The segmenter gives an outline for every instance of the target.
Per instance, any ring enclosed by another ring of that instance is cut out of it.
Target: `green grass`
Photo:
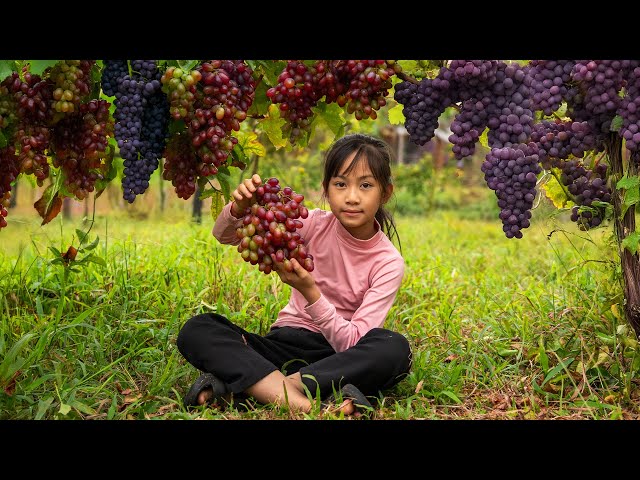
[[[638,418],[640,354],[634,333],[621,316],[623,298],[617,278],[618,260],[604,234],[579,232],[574,225],[536,220],[521,240],[505,239],[498,221],[460,220],[455,212],[439,212],[424,218],[397,218],[407,267],[404,282],[385,325],[406,335],[412,345],[414,362],[409,376],[381,398],[375,417],[383,419],[623,419]],[[277,407],[256,405],[248,412],[207,408],[186,412],[180,400],[199,372],[183,360],[174,343],[181,325],[196,313],[216,311],[252,332],[265,333],[288,299],[289,287],[242,261],[233,247],[219,245],[211,235],[211,219],[201,225],[164,218],[138,221],[114,215],[93,224],[84,247],[100,237],[93,251],[79,250],[72,272],[49,247],[65,252],[69,245],[79,246],[75,228],[86,231],[90,225],[58,219],[41,228],[36,218],[15,216],[0,234],[0,419],[191,419],[241,418],[246,419],[339,418],[318,413],[299,415]],[[81,262],[93,254],[93,262]]]

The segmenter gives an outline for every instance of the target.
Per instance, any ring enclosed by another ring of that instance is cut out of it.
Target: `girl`
[[[390,149],[386,143],[369,135],[354,134],[345,136],[334,143],[324,157],[323,198],[328,201],[331,211],[312,209],[299,231],[313,260],[315,269],[310,274],[294,258],[292,273],[276,266],[276,272],[284,283],[292,287],[290,301],[279,313],[269,332],[263,336],[244,330],[220,315],[213,313],[200,314],[187,321],[178,334],[177,347],[186,360],[203,372],[184,398],[185,407],[219,403],[235,395],[248,395],[261,403],[287,404],[294,411],[311,412],[312,403],[307,392],[333,403],[336,392],[343,401],[337,408],[346,415],[358,416],[373,412],[367,397],[393,386],[408,374],[411,363],[411,351],[407,339],[401,334],[382,328],[402,281],[404,270],[404,260],[389,238],[398,236],[393,219],[383,207],[393,193],[390,166]],[[213,236],[223,244],[239,245],[235,230],[241,226],[244,210],[256,201],[254,193],[263,180],[257,175],[243,181],[232,193],[233,200],[223,208],[213,227]]]

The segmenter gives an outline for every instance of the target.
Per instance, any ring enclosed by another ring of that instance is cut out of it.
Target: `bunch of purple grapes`
[[[296,230],[304,226],[299,218],[305,219],[308,215],[308,210],[303,204],[304,196],[295,192],[289,187],[281,188],[278,178],[273,177],[256,189],[256,203],[245,209],[243,220],[243,226],[237,229],[236,233],[240,243],[237,248],[243,259],[253,265],[258,264],[260,271],[266,274],[270,273],[274,267],[274,263],[281,264],[286,272],[294,271],[290,260],[295,258],[309,273],[314,270],[313,256],[307,252],[304,239]]]
[[[211,60],[198,65],[197,70],[201,75],[201,81],[197,85],[192,112],[188,112],[187,129],[192,138],[192,144],[200,161],[197,171],[202,178],[217,174],[218,168],[226,163],[238,140],[231,132],[240,130],[240,123],[246,119],[248,110],[255,97],[256,80],[252,78],[253,70],[242,60]]]
[[[526,145],[514,145],[513,147],[493,148],[487,155],[481,169],[485,175],[485,179],[489,188],[495,191],[500,209],[499,216],[503,224],[503,230],[507,238],[522,238],[521,230],[530,226],[531,210],[536,193],[535,188],[537,180],[537,175],[541,172],[538,155],[535,150]]]
[[[51,108],[53,95],[53,84],[37,75],[25,71],[23,75],[24,81],[16,72],[2,80],[2,85],[12,97],[15,106],[16,124],[13,139],[17,145],[18,154],[21,164],[21,172],[27,174],[35,174],[38,185],[42,187],[44,180],[49,176],[49,167],[47,155],[50,139],[49,123],[53,117]]]
[[[64,183],[68,190],[76,196],[79,200],[83,200],[94,188],[96,181],[104,176],[109,165],[106,161],[108,146],[108,139],[113,136],[114,128],[114,122],[109,113],[109,101],[94,99],[87,103],[80,104],[77,110],[67,112],[65,117],[56,124],[52,131],[50,146],[53,153],[53,166],[61,168],[65,175]]]
[[[196,191],[198,175],[198,165],[201,163],[197,156],[194,148],[192,144],[191,136],[186,133],[176,133],[170,136],[166,146],[164,167],[162,175],[165,180],[170,180],[178,197],[187,200]]]
[[[14,148],[10,146],[0,149],[0,229],[6,227],[7,225],[5,218],[8,214],[6,207],[7,207],[11,196],[12,182],[16,179],[20,172],[20,162]]]

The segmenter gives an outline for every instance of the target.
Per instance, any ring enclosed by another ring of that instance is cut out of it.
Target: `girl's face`
[[[377,210],[391,195],[394,186],[389,186],[387,193],[383,199],[380,185],[374,177],[366,160],[362,158],[347,175],[345,171],[350,164],[355,154],[355,151],[346,160],[337,175],[331,178],[326,194],[331,210],[345,228],[353,237],[363,240],[371,238],[376,232],[374,221]]]

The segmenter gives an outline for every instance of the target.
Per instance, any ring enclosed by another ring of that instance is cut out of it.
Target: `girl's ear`
[[[389,184],[386,189],[386,191],[384,195],[383,194],[382,203],[385,204],[389,200],[393,193],[394,187],[394,185],[393,184]]]

